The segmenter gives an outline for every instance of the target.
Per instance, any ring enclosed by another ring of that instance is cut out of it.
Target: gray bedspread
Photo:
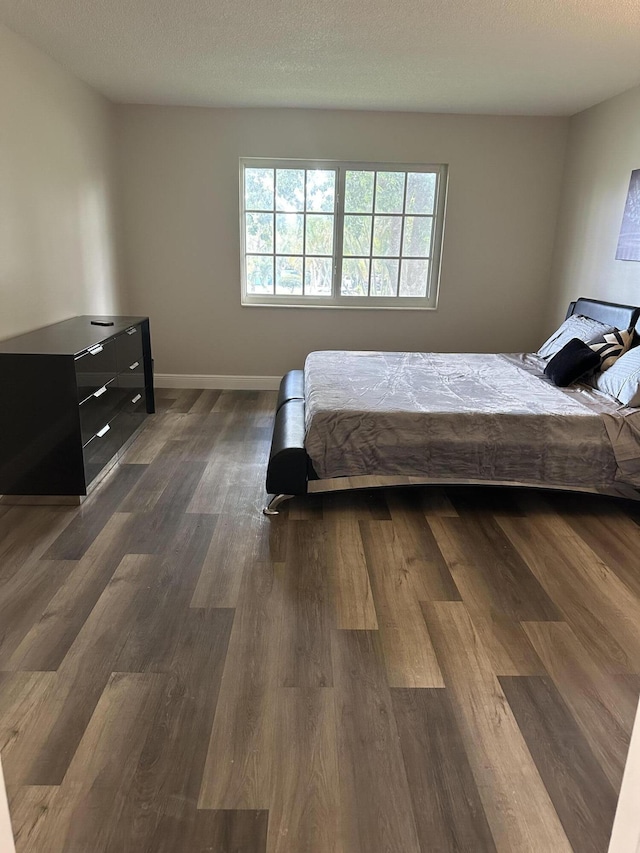
[[[609,397],[581,384],[564,390],[551,385],[542,374],[545,362],[533,355],[407,353],[328,351],[310,353],[305,362],[306,425],[305,447],[320,479],[367,475],[390,476],[397,475],[463,481],[483,480],[598,489],[618,482],[640,487],[640,410],[628,409]]]

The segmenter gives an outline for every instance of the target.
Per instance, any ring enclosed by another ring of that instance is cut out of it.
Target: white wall
[[[640,167],[640,86],[574,116],[571,120],[563,185],[562,204],[554,259],[549,313],[546,327],[551,330],[563,316],[569,302],[580,295],[636,305],[640,304],[640,262],[615,260],[615,255],[631,172]]]
[[[107,313],[119,310],[115,268],[112,213],[113,159],[113,106],[20,37],[0,25],[0,339],[81,313]]]
[[[301,365],[309,350],[327,348],[508,351],[535,348],[541,341],[568,122],[561,118],[468,116],[297,110],[213,109],[143,106],[117,106],[117,122],[128,311],[150,315],[157,373],[275,375]],[[341,159],[345,160],[449,163],[449,189],[439,307],[437,312],[240,307],[238,160],[240,156]]]

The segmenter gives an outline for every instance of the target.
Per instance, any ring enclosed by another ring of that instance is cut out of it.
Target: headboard
[[[582,315],[620,329],[635,328],[637,332],[636,339],[640,336],[640,307],[612,303],[580,297],[574,302],[570,303],[566,317],[576,314]]]

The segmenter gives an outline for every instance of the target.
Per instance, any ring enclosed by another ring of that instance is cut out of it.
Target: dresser
[[[0,342],[0,496],[83,496],[117,458],[155,407],[149,322],[147,317],[111,316],[80,316]]]

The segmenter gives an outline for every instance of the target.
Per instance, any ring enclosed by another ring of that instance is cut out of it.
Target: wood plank
[[[170,439],[164,443],[156,458],[149,464],[141,477],[122,502],[119,508],[120,512],[135,512],[140,513],[152,511],[166,489],[180,482],[180,475],[186,451],[185,443],[174,439]]]
[[[283,579],[281,643],[278,658],[279,684],[284,687],[322,687],[331,686],[333,682],[330,637],[331,615],[326,567],[326,538],[324,522],[289,521],[289,533]]]
[[[426,518],[437,517],[457,517],[458,513],[451,501],[446,489],[436,486],[424,486],[418,488],[419,498],[421,508]]]
[[[274,691],[279,682],[278,660],[282,625],[282,597],[284,566],[280,564],[257,563],[246,569],[238,606],[235,615],[216,712],[210,738],[198,806],[202,809],[241,809],[258,810],[269,809],[271,800],[274,720]]]
[[[323,519],[328,520],[392,520],[386,500],[386,493],[382,490],[370,489],[351,492],[328,492],[322,494]]]
[[[597,597],[598,605],[602,608],[605,599],[607,611],[616,612],[616,618],[609,623],[610,631],[636,663],[633,672],[640,673],[640,596],[635,592],[612,571],[589,546],[585,540],[576,534],[566,520],[555,515],[551,518],[545,518],[545,528],[553,533],[553,542],[565,557],[576,566],[589,587]]]
[[[55,811],[57,798],[60,790],[58,786],[25,786],[17,789],[11,800],[10,806],[13,831],[17,853],[27,853],[42,849],[41,836],[44,830],[44,826],[51,812]]]
[[[616,796],[612,787],[594,756],[585,738],[549,677],[512,677],[499,679],[503,690],[573,848],[584,853],[606,853],[616,806]]]
[[[425,516],[423,503],[416,500],[412,490],[402,490],[395,493],[390,493],[387,500],[394,525],[394,529],[407,565],[420,577],[423,589],[419,594],[420,600],[461,600],[461,596]]]
[[[420,572],[420,566],[407,563],[394,528],[395,522],[360,522],[366,562],[372,587],[389,686],[397,687],[443,687],[444,682],[427,627],[424,621],[418,598],[424,590],[424,579]]]
[[[189,410],[189,414],[210,414],[221,393],[221,390],[203,390],[199,396],[194,402]]]
[[[214,411],[223,411],[232,412],[238,415],[251,414],[260,398],[260,393],[256,391],[230,390],[223,390],[219,398],[214,407]]]
[[[224,465],[224,457],[218,460],[218,450],[221,450],[221,443],[229,441],[229,430],[230,422],[233,416],[227,413],[213,411],[208,414],[194,415],[189,415],[180,431],[180,438],[185,442],[185,459],[208,463],[217,460]]]
[[[475,630],[487,654],[494,674],[508,676],[530,676],[547,674],[545,668],[522,627],[522,623],[494,610],[484,611],[474,599],[465,598],[465,604]]]
[[[599,558],[605,565],[615,572],[618,577],[640,599],[640,573],[637,569],[638,554],[640,553],[640,527],[621,511],[614,512],[610,512],[605,515],[574,512],[565,514],[566,521],[577,535]]]
[[[197,836],[201,825],[197,804],[206,755],[205,746],[211,732],[234,614],[231,610],[192,610],[186,610],[180,634],[139,759],[135,768],[121,820],[112,829],[109,839],[109,848],[125,853],[155,853],[159,849],[170,850],[169,839],[175,843],[174,850],[189,850],[187,842]]]
[[[582,562],[583,553],[572,548],[573,540],[569,547],[554,525],[540,515],[523,519],[500,517],[499,524],[561,611],[563,620],[567,621],[587,647],[590,655],[604,668],[612,672],[631,673],[637,672],[640,659],[640,628],[629,621],[638,604],[627,597],[628,590],[619,590],[620,583],[612,572],[593,560],[594,555]]]
[[[65,656],[123,557],[126,544],[126,530],[130,517],[123,513],[115,513],[46,607],[40,618],[27,633],[7,662],[5,668],[16,670],[56,670]]]
[[[130,555],[124,557],[58,669],[54,694],[49,705],[33,722],[29,735],[40,747],[36,759],[26,773],[23,783],[41,785],[60,784],[65,776],[75,752],[109,678],[138,608],[140,597],[145,595],[148,584],[156,569],[154,557]]]
[[[446,689],[394,689],[391,694],[411,795],[421,849],[455,853],[465,851],[472,853],[495,851],[495,847]]]
[[[467,754],[496,846],[499,851],[570,853],[571,847],[497,679],[491,668],[490,660],[476,633],[463,602],[435,602],[422,605],[448,688],[451,692],[452,702]]]
[[[236,607],[244,571],[257,560],[269,560],[269,549],[264,546],[271,530],[268,519],[259,512],[253,501],[250,491],[240,486],[235,492],[226,494],[219,513],[208,551],[204,560],[191,603],[191,607]],[[282,556],[277,553],[273,556]]]
[[[251,458],[256,449],[250,446],[249,437],[251,425],[248,420],[238,422],[231,414],[227,414],[225,420],[221,422],[218,415],[217,433],[214,445],[218,451],[207,465],[189,506],[187,512],[220,514],[229,494],[233,501],[233,495],[239,484],[247,481],[254,482],[257,476],[264,476],[264,468],[259,473],[256,462]],[[213,416],[218,410],[218,406],[225,396],[224,391],[215,406]]]
[[[515,675],[529,675],[544,674],[544,668],[520,625],[520,619],[526,612],[536,612],[540,618],[545,619],[552,615],[559,619],[560,613],[532,574],[510,547],[492,519],[466,515],[464,519],[434,518],[430,522],[436,541],[459,588],[475,627],[489,656],[494,674]]]
[[[29,561],[6,582],[2,586],[0,601],[0,669],[9,668],[10,659],[26,635],[39,620],[46,607],[76,566],[76,562],[68,561],[44,560]]]
[[[62,850],[71,853],[89,850],[93,853],[101,853],[106,850],[112,826],[116,824],[126,802],[128,789],[159,694],[164,676],[153,674],[138,674],[114,673],[109,680],[75,754],[56,799],[56,810],[45,818],[39,840],[39,851]]]
[[[561,614],[543,587],[493,518],[478,514],[466,514],[464,518],[454,519],[448,518],[432,519],[429,523],[464,601],[473,602],[485,612],[495,611],[504,614],[514,620],[557,620],[561,618]]]
[[[268,812],[249,810],[201,810],[197,812],[192,822],[185,827],[181,816],[181,803],[176,803],[173,811],[175,818],[168,812],[164,813],[148,853],[265,853],[267,840]]]
[[[77,511],[74,517],[43,556],[47,559],[58,560],[77,560],[83,557],[96,538],[100,534],[111,517],[138,482],[147,467],[143,465],[119,464],[114,468],[112,473]]]
[[[364,630],[377,630],[378,624],[358,521],[351,516],[343,517],[331,517],[324,523],[327,535],[326,546],[326,555],[335,625],[341,629]]]
[[[619,791],[637,699],[637,686],[623,678],[619,679],[600,670],[586,648],[582,645],[569,626],[563,623],[525,623],[524,627],[553,681],[577,722],[615,791]]]
[[[55,673],[47,672],[19,672],[15,673],[0,673],[0,749],[7,784],[11,792],[21,785],[28,769],[38,756],[38,745],[30,734],[34,729],[34,722],[46,716],[49,702],[55,688],[57,677]]]
[[[71,507],[50,507],[16,506],[0,517],[0,582],[4,583],[23,567],[26,562],[38,559],[45,554],[51,545],[71,522],[79,510]]]
[[[188,615],[189,604],[215,527],[215,517],[207,515],[181,514],[170,547],[163,549],[157,560],[157,570],[150,579],[149,586],[144,595],[138,598],[139,606],[133,618],[124,643],[113,668],[117,671],[138,672],[148,671],[165,672],[170,668],[175,651],[180,639],[183,625]]]
[[[341,805],[340,832],[344,849],[350,853],[370,853],[375,850],[390,853],[420,853],[420,849],[409,788],[390,696],[386,681],[383,653],[377,632],[336,630],[333,634],[333,645],[339,766],[338,770]]]
[[[295,498],[291,501],[288,501],[285,506],[290,521],[321,521],[324,516],[324,495],[320,494],[309,494],[301,498]]]
[[[122,457],[121,464],[148,465],[155,461],[166,445],[168,441],[180,436],[189,422],[188,414],[174,413],[161,414],[153,415],[147,418],[138,437],[125,451]],[[156,389],[156,404],[158,412],[163,406],[162,401],[158,399]]]
[[[172,404],[169,409],[169,411],[186,413],[190,411],[193,406],[198,400],[203,392],[202,389],[181,389],[178,392]]]
[[[186,460],[180,462],[178,476],[172,479],[163,490],[154,506],[154,511],[159,512],[167,510],[174,512],[185,512],[202,477],[206,466],[206,462]]]
[[[274,746],[273,786],[272,803],[269,814],[268,853],[337,853],[340,848],[339,831],[339,792],[336,785],[338,760],[337,753],[334,697],[332,689],[314,688],[284,688],[276,692],[276,732]]]

